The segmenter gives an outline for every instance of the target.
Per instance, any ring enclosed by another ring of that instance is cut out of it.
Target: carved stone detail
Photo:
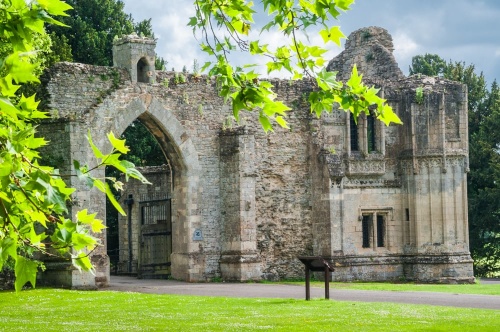
[[[347,175],[381,175],[385,174],[385,160],[379,160],[367,159],[365,160],[349,160],[347,164]]]
[[[372,179],[349,179],[345,178],[343,182],[343,188],[380,188],[382,187],[387,188],[400,188],[401,184],[399,180]]]
[[[331,154],[327,152],[327,153],[324,154],[325,161],[327,165],[331,179],[340,178],[341,178],[345,176],[345,169],[343,160],[340,156]]]
[[[405,159],[400,161],[400,169],[402,174],[416,174],[421,171],[430,169],[435,168],[440,168],[443,172],[452,167],[457,167],[466,168],[466,157],[459,155],[458,156],[428,157],[419,157],[415,159],[415,165],[413,159]]]

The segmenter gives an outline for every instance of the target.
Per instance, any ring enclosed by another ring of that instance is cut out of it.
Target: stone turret
[[[346,80],[350,77],[353,65],[356,64],[359,72],[363,74],[364,79],[373,80],[382,80],[398,79],[405,78],[397,63],[392,53],[394,49],[391,35],[383,28],[373,26],[359,29],[350,34],[345,45],[345,50],[327,64],[327,71],[338,71],[337,78],[341,80]]]
[[[126,69],[130,74],[132,82],[153,83],[155,82],[155,53],[156,41],[153,39],[145,37],[140,37],[135,34],[127,35],[115,40],[113,43],[113,66]]]

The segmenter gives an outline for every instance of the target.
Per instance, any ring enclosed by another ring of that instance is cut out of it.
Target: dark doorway
[[[137,167],[168,165],[168,161],[156,139],[139,120],[135,120],[124,132],[120,137],[126,139],[126,145],[130,147],[130,152],[122,157],[124,159],[134,163]],[[106,203],[107,246],[107,253],[110,259],[111,269],[110,267],[111,274],[137,274],[136,264],[131,270],[129,260],[137,261],[138,257],[130,257],[130,248],[124,248],[123,242],[128,240],[120,237],[120,229],[119,218],[119,214],[107,198]],[[106,177],[120,178],[120,173],[113,168],[106,168]],[[122,197],[122,192],[114,190],[115,196],[119,201],[124,201],[126,197]],[[140,201],[147,200],[142,197],[134,197],[135,205],[140,204]],[[126,256],[127,261],[124,265],[124,256]],[[161,198],[167,198],[166,194]],[[124,207],[126,212],[128,208]]]

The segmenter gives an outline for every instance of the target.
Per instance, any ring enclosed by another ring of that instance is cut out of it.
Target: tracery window
[[[356,122],[352,114],[349,114],[348,131],[349,137],[348,141],[349,143],[349,153],[354,152],[354,153],[358,152],[366,154],[374,153],[378,152],[383,154],[383,147],[385,143],[383,139],[383,130],[382,123],[374,118],[376,117],[370,115],[368,116],[362,112]]]

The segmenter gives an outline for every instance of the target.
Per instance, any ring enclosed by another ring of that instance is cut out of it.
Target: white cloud
[[[187,15],[177,15],[174,13],[168,13],[168,14],[161,16],[156,24],[159,32],[157,35],[158,40],[157,53],[161,57],[165,58],[168,62],[167,68],[175,67],[179,72],[185,64],[188,68],[193,61],[199,48],[190,28],[186,26],[187,19]]]
[[[452,59],[475,64],[476,68],[484,72],[490,82],[495,78],[500,79],[500,67],[496,64],[500,55],[498,40],[498,31],[500,31],[500,0],[482,0],[472,5],[466,0],[416,1],[386,0],[371,0],[367,1],[357,1],[351,10],[340,16],[342,30],[347,34],[364,26],[380,26],[388,30],[393,36],[395,47],[394,53],[401,69],[407,69],[414,54],[435,53],[447,59]],[[202,64],[206,59],[199,50],[198,44],[187,24],[194,11],[192,0],[124,0],[126,13],[131,13],[135,21],[152,18],[153,29],[158,39],[157,53],[169,61],[168,68],[174,67],[179,71],[185,64],[189,70],[195,57]],[[272,45],[283,44],[282,35],[275,33],[256,37]],[[337,47],[331,45],[332,51],[325,57],[329,59],[338,53]],[[237,55],[240,64],[245,63],[247,58]],[[319,39],[311,34],[311,42],[316,43]],[[333,21],[330,25],[338,25],[339,21]]]
[[[399,31],[393,34],[394,51],[394,55],[401,69],[405,72],[411,62],[412,57],[420,53],[420,48],[419,44],[404,32]]]

